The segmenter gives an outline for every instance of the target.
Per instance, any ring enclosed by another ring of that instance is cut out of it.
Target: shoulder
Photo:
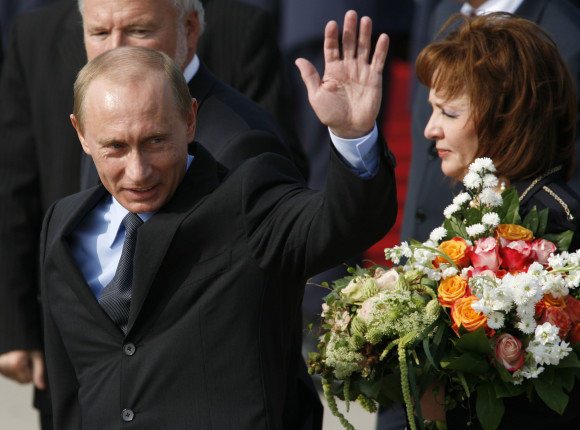
[[[548,232],[558,232],[567,230],[580,231],[580,198],[573,189],[559,178],[548,178],[547,180],[541,181],[532,187],[522,192],[520,189],[520,203],[523,215],[529,212],[534,206],[539,210],[547,208],[549,211],[549,221]]]

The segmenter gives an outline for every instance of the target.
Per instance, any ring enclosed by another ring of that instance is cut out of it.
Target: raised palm
[[[380,108],[382,93],[382,74],[389,44],[389,38],[384,34],[379,37],[370,63],[372,23],[369,17],[363,17],[360,21],[360,30],[357,40],[357,13],[349,10],[345,15],[342,42],[342,58],[338,40],[338,25],[333,20],[327,24],[325,31],[324,51],[325,63],[324,75],[321,79],[313,65],[305,59],[297,59],[296,63],[307,89],[310,103],[321,122],[326,125],[338,136],[345,138],[357,138],[368,134],[372,129]]]

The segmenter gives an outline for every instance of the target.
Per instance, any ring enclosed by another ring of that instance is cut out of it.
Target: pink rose
[[[500,254],[502,261],[502,266],[510,271],[522,271],[533,262],[532,255],[532,249],[529,243],[519,240],[512,241],[505,241],[505,245],[500,248]]]
[[[577,324],[580,323],[580,301],[571,296],[567,296],[565,303],[566,303],[565,312],[570,318],[573,324]]]
[[[498,269],[501,263],[499,252],[499,246],[495,238],[491,237],[475,240],[475,246],[469,247],[469,256],[474,267],[480,267],[487,266],[490,270],[494,271]]]
[[[539,323],[540,325],[546,322],[548,322],[560,328],[559,333],[560,338],[565,339],[572,327],[572,321],[564,309],[560,308],[552,307],[547,307],[544,311]]]
[[[543,239],[538,239],[531,242],[532,252],[532,256],[534,260],[544,265],[548,265],[548,258],[551,254],[555,252],[557,248],[555,244],[547,240]]]
[[[506,369],[513,372],[519,369],[524,364],[524,352],[522,349],[522,345],[521,341],[510,334],[505,333],[499,336],[496,341],[495,354],[497,360],[501,362]]]
[[[392,269],[388,271],[380,267],[376,269],[374,274],[374,278],[381,291],[386,290],[390,291],[394,291],[397,287],[397,282],[399,278],[399,274],[396,270]]]

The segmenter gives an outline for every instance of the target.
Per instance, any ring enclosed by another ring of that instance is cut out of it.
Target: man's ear
[[[196,53],[198,41],[200,34],[200,26],[198,12],[197,10],[193,10],[184,16],[184,23],[185,36],[187,41],[188,53],[188,58],[193,58],[193,55]]]
[[[189,143],[193,141],[195,133],[197,116],[198,104],[196,99],[192,97],[192,107],[187,117],[187,142]]]
[[[84,138],[83,134],[81,130],[78,122],[74,114],[71,114],[70,117],[72,124],[76,131],[80,142],[85,153],[89,155],[91,155],[90,149],[89,148]]]

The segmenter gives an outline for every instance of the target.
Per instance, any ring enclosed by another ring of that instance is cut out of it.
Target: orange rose
[[[546,307],[565,308],[566,306],[566,302],[564,297],[555,298],[550,294],[545,294],[542,300],[546,306]]]
[[[480,300],[474,296],[468,296],[459,299],[451,306],[451,317],[453,321],[452,329],[459,335],[459,327],[462,325],[467,331],[472,332],[477,330],[482,327],[486,328],[486,333],[489,329],[487,323],[487,317],[481,313],[476,311],[471,307],[472,303]]]
[[[465,267],[468,266],[470,261],[468,255],[466,255],[467,244],[464,239],[458,238],[456,237],[450,240],[442,242],[439,246],[438,249],[444,253],[456,264],[461,267]],[[433,263],[436,268],[440,264],[445,263],[449,263],[449,261],[442,257],[437,257]]]
[[[500,224],[495,228],[496,233],[501,237],[508,240],[521,240],[527,242],[533,240],[533,232],[521,226],[512,224]]]
[[[465,279],[457,275],[443,279],[439,284],[438,291],[438,299],[441,305],[445,307],[451,307],[455,301],[465,296],[467,291],[468,283]]]

